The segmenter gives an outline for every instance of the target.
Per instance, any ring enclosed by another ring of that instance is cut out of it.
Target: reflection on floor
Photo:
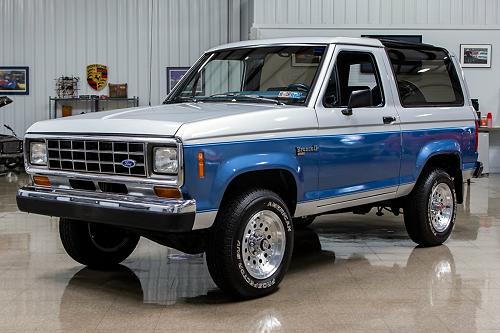
[[[269,332],[275,330],[294,331],[387,331],[398,332],[421,331],[453,332],[500,331],[500,219],[499,176],[475,180],[467,190],[467,202],[461,206],[452,238],[443,246],[432,248],[417,248],[407,237],[401,217],[345,214],[320,217],[309,229],[296,232],[296,245],[292,265],[278,292],[265,298],[243,302],[235,302],[218,291],[208,273],[203,256],[189,256],[142,239],[134,254],[118,269],[104,272],[87,269],[71,260],[62,249],[57,232],[57,220],[18,212],[15,203],[15,189],[27,180],[24,175],[11,172],[0,177],[0,331],[90,331],[99,330],[176,331],[184,330],[199,331],[229,330]]]

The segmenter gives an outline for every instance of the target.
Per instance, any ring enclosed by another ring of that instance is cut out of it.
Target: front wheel
[[[439,245],[446,241],[451,233],[455,223],[456,213],[456,195],[453,181],[447,172],[441,169],[435,169],[426,172],[417,183],[406,201],[404,209],[404,219],[406,228],[411,239],[415,242],[423,246],[434,246]]]
[[[207,249],[207,263],[209,271],[215,283],[224,291],[235,296],[245,298],[252,298],[266,295],[275,291],[283,278],[290,262],[293,249],[293,227],[290,214],[286,205],[276,193],[262,189],[255,189],[242,194],[223,207],[214,225]]]
[[[70,257],[81,264],[96,268],[106,268],[117,265],[128,257],[134,250],[140,238],[137,234],[110,225],[60,218],[59,227],[60,236],[63,246]]]

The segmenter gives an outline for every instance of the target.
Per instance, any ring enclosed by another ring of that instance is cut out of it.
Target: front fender
[[[462,154],[462,150],[460,144],[455,140],[448,139],[450,140],[445,140],[433,141],[426,144],[419,152],[416,160],[415,179],[418,179],[419,175],[426,164],[428,160],[434,156],[444,154],[456,154],[460,161],[460,168],[462,168],[462,160],[461,158]]]
[[[259,154],[251,154],[238,156],[223,162],[218,169],[214,178],[212,193],[214,194],[211,200],[211,204],[218,207],[227,188],[231,182],[238,176],[248,172],[267,170],[285,170],[290,172],[293,176],[295,180],[299,197],[302,192],[303,174],[297,158],[291,154],[279,153],[263,153]]]

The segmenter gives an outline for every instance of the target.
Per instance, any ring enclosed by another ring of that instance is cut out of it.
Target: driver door
[[[319,201],[318,206],[326,211],[390,198],[394,196],[399,185],[400,164],[402,151],[400,122],[389,85],[389,76],[380,74],[391,69],[386,67],[384,49],[378,48],[338,45],[335,50],[334,63],[330,65],[329,78],[322,88],[322,94],[316,106],[320,132]],[[349,102],[350,95],[353,91],[370,89],[372,102],[365,107],[353,108],[351,116],[341,110],[346,110]]]

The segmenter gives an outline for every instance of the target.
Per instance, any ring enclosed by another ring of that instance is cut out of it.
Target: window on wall
[[[465,103],[459,79],[451,58],[445,50],[433,47],[425,48],[396,48],[390,47],[387,51],[397,82],[400,100],[403,107],[449,106],[461,106]]]
[[[327,107],[347,107],[351,93],[358,90],[370,90],[372,94],[372,102],[371,106],[375,107],[384,105],[384,100],[380,77],[376,62],[372,54],[365,52],[342,51],[337,56],[335,66],[330,77],[324,99],[324,105]]]

